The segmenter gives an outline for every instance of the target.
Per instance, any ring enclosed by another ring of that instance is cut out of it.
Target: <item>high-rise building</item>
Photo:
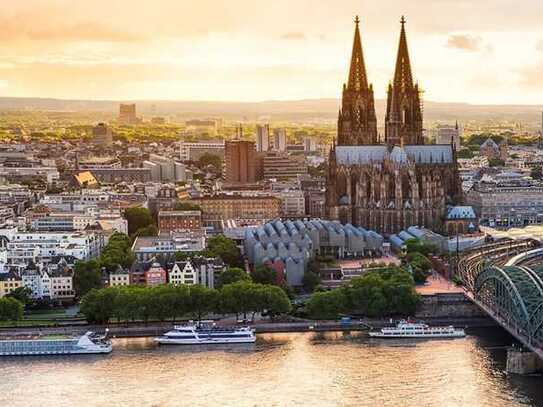
[[[250,141],[236,140],[231,141],[226,141],[225,146],[225,156],[224,177],[226,182],[231,184],[242,183],[255,183],[259,178],[257,168],[257,154],[255,148],[255,143]]]
[[[286,151],[287,141],[286,133],[286,129],[282,128],[277,128],[273,130],[273,146],[274,150],[279,151],[281,152]]]
[[[306,136],[303,141],[304,147],[304,151],[307,152],[312,152],[317,150],[317,145],[316,140],[315,138],[310,136]]]
[[[375,112],[372,87],[368,84],[359,31],[359,20],[357,16],[353,50],[348,83],[344,85],[342,105],[338,120],[338,144],[334,143],[330,152],[327,172],[325,213],[328,218],[389,234],[397,233],[410,226],[417,225],[439,230],[443,228],[447,205],[454,205],[462,199],[462,194],[455,149],[450,143],[439,145],[424,145],[421,104],[418,85],[414,83],[409,58],[405,28],[405,18],[401,18],[401,31],[394,78],[388,90],[385,143],[379,143],[376,134]]]
[[[257,125],[256,128],[256,151],[259,152],[265,152],[269,150],[269,125],[267,124],[265,125]]]
[[[110,128],[104,123],[100,123],[92,128],[92,143],[97,145],[104,146],[108,146],[112,144],[112,132]]]
[[[136,104],[120,104],[119,109],[119,122],[123,124],[134,124],[138,122],[138,120],[136,114]]]

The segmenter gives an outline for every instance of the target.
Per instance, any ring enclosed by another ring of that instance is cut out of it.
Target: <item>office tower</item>
[[[138,122],[138,120],[136,116],[136,104],[120,104],[119,109],[119,122],[123,124],[134,124]]]
[[[282,128],[278,128],[273,130],[273,146],[274,150],[279,151],[281,152],[286,151],[287,140],[286,133],[286,129]]]
[[[226,183],[232,184],[255,183],[258,179],[256,167],[257,155],[255,149],[255,143],[250,141],[236,140],[225,142],[225,157],[224,176]]]
[[[256,128],[256,151],[259,152],[265,152],[269,150],[269,125],[267,124],[265,125],[257,125]]]

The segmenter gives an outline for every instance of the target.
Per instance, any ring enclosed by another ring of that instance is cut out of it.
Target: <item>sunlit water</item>
[[[510,344],[510,339],[498,330],[490,330],[461,339],[430,341],[383,341],[338,333],[320,334],[286,334],[260,335],[256,345],[231,345],[219,347],[156,347],[150,339],[115,340],[113,354],[104,356],[13,358],[0,358],[0,406],[307,406],[493,406],[522,406],[543,405],[543,376],[521,377],[509,376],[504,373],[505,345]]]

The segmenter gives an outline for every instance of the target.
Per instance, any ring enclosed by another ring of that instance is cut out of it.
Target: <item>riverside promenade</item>
[[[152,337],[161,335],[173,326],[173,322],[152,322],[146,323],[139,322],[135,323],[126,323],[102,325],[79,325],[55,327],[40,327],[0,328],[0,337],[19,336],[30,336],[60,334],[75,335],[90,331],[102,333],[108,328],[111,337]],[[305,332],[362,331],[366,331],[392,325],[390,319],[354,319],[349,323],[342,323],[338,321],[315,321],[277,322],[259,321],[249,325],[258,333]],[[459,327],[478,328],[495,326],[494,320],[484,317],[454,318],[424,318],[427,323],[433,325],[454,325]],[[217,320],[217,325],[223,327],[236,326],[230,322]],[[187,321],[180,321],[176,324],[181,324]]]

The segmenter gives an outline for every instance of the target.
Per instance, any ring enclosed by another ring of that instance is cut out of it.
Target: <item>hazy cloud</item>
[[[288,40],[305,40],[306,38],[305,34],[301,32],[290,32],[281,36],[281,39]]]
[[[73,21],[72,19],[49,17],[51,18],[43,18],[38,12],[25,12],[14,15],[0,18],[0,40],[4,41],[17,40],[44,41],[93,41],[116,42],[134,41],[142,38],[139,34],[125,30],[121,30],[97,21]]]
[[[467,51],[474,52],[480,51],[482,48],[482,38],[478,36],[474,36],[467,34],[458,34],[454,35],[450,35],[447,40],[446,46],[450,48],[454,48]]]

